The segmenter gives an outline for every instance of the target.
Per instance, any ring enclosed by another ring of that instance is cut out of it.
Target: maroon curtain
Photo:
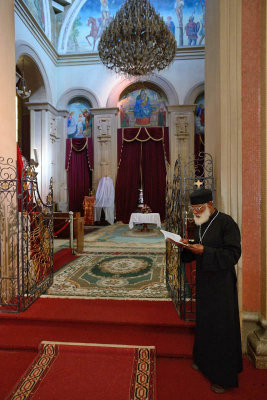
[[[128,128],[118,130],[118,160],[119,166],[115,191],[116,219],[128,223],[132,212],[136,211],[138,200],[138,190],[141,186],[141,179],[142,182],[145,204],[149,205],[153,212],[159,212],[162,220],[165,218],[165,197],[166,175],[165,158],[169,163],[169,145],[168,128],[153,127],[147,128]],[[160,140],[163,136],[164,140]]]
[[[128,223],[130,218],[131,213],[137,208],[138,196],[138,190],[140,186],[140,161],[141,151],[140,142],[135,141],[130,143],[124,142],[123,147],[122,156],[119,167],[117,177],[115,189],[116,218],[117,221],[123,221],[124,223]]]
[[[82,207],[84,196],[88,195],[89,190],[90,186],[90,170],[92,169],[93,161],[93,149],[92,138],[83,138],[79,139],[66,139],[66,154],[65,167],[68,172],[68,183],[69,205],[69,211],[78,211],[83,212],[83,207]]]

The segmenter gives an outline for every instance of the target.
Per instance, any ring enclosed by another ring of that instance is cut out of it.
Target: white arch
[[[144,80],[144,83],[151,83],[159,88],[163,91],[167,98],[169,105],[179,105],[179,100],[178,95],[173,85],[166,79],[156,75],[151,76]],[[119,83],[114,86],[109,95],[107,102],[106,107],[117,107],[121,93],[128,87],[135,83],[140,82],[140,79],[136,78],[129,79],[123,78]]]
[[[190,89],[187,94],[184,101],[185,106],[186,104],[190,104],[190,105],[195,103],[195,101],[198,96],[199,95],[205,92],[205,87],[204,82],[199,82],[201,83],[198,83],[191,88]]]
[[[16,41],[15,46],[15,57],[16,63],[21,55],[28,55],[35,63],[38,68],[43,80],[44,84],[45,94],[45,98],[40,99],[40,101],[46,101],[51,104],[52,104],[52,95],[51,88],[48,76],[42,62],[40,58],[33,48],[27,43],[23,41]]]
[[[63,54],[66,53],[69,34],[75,19],[78,14],[80,10],[87,0],[76,0],[72,5],[68,11],[66,15],[59,34],[57,50],[59,54]]]
[[[73,98],[78,97],[83,97],[90,101],[92,105],[92,108],[99,108],[99,104],[100,104],[99,100],[95,94],[90,91],[83,88],[76,87],[76,88],[69,89],[62,94],[59,99],[57,103],[57,109],[60,110],[66,109],[66,108],[68,104]]]

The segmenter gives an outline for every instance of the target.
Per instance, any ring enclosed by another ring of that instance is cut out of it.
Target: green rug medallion
[[[169,299],[166,287],[165,276],[165,254],[132,254],[126,255],[122,253],[98,253],[84,255],[73,261],[55,274],[53,285],[49,289],[47,294],[57,296],[81,296],[89,298],[97,298],[114,297],[144,299]]]

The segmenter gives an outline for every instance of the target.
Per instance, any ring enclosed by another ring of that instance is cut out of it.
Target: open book
[[[171,239],[185,247],[189,246],[189,245],[182,242],[181,243],[181,239],[182,239],[180,235],[169,232],[164,230],[159,230],[163,233],[165,240],[169,238],[170,239]]]

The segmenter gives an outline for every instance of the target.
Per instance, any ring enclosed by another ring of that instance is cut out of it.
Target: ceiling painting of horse
[[[199,46],[205,44],[205,0],[150,0],[151,4],[162,17],[175,37],[177,42],[177,46]],[[67,53],[97,52],[97,46],[102,33],[106,26],[107,26],[123,3],[123,0],[87,0],[82,6],[73,24],[68,38]]]

